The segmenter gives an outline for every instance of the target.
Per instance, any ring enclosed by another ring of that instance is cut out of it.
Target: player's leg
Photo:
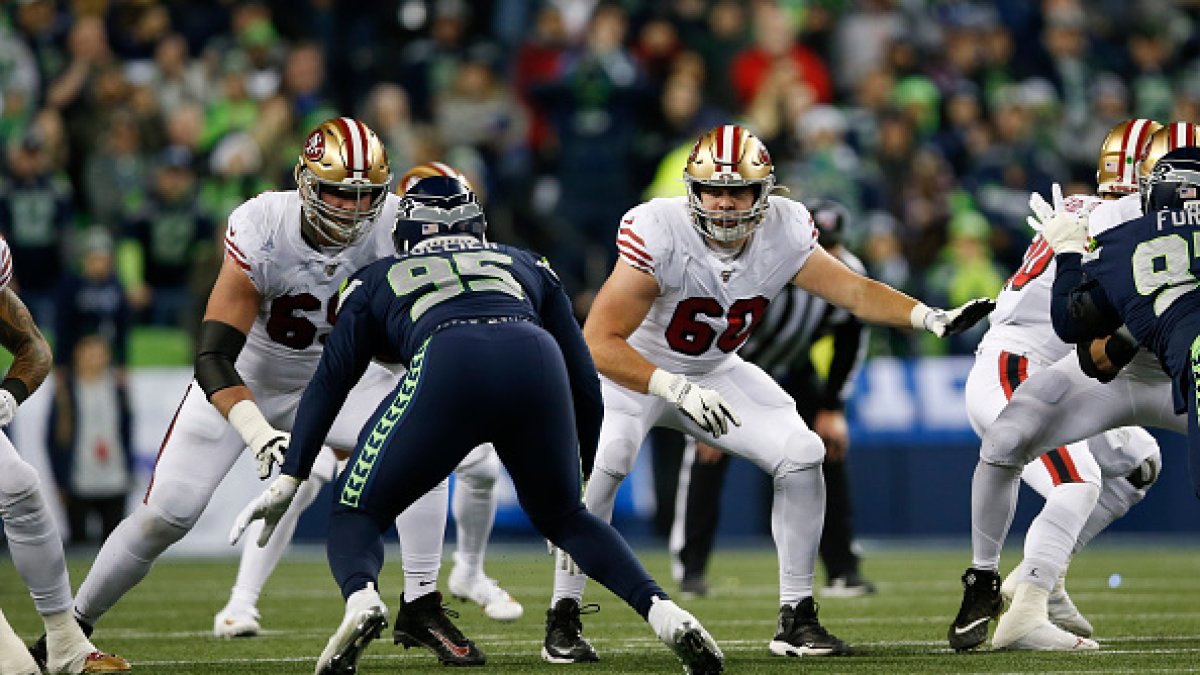
[[[102,546],[76,597],[75,615],[91,626],[131,589],[144,578],[159,555],[190,531],[208,503],[217,487],[244,449],[244,442],[205,398],[204,393],[192,383],[164,438],[146,496],[121,523]],[[260,399],[260,405],[270,420],[271,412]]]
[[[451,502],[457,533],[453,567],[448,584],[450,593],[461,600],[471,600],[482,607],[486,615],[498,621],[515,621],[523,615],[523,607],[493,579],[484,574],[484,561],[498,503],[497,487],[501,475],[500,462],[493,446],[489,443],[476,447],[455,470],[456,483]]]
[[[511,350],[511,372],[497,373],[497,382],[522,382],[515,392],[510,385],[498,388],[504,393],[490,408],[493,428],[499,430],[495,446],[514,483],[522,507],[542,534],[564,551],[587,573],[627,603],[650,624],[657,636],[683,661],[689,672],[720,672],[723,658],[720,649],[696,619],[672,602],[637,559],[627,544],[607,522],[579,506],[580,468],[570,390],[563,361],[549,335],[539,330],[526,332],[532,345],[514,344]],[[572,598],[564,598],[547,615],[547,639],[542,658],[556,663],[597,659],[594,653],[557,652],[559,633],[579,638],[578,603]],[[521,377],[521,373],[538,373],[534,376]]]
[[[1110,524],[1124,515],[1135,505],[1141,501],[1160,475],[1162,464],[1161,452],[1157,442],[1146,430],[1139,427],[1123,427],[1106,432],[1101,437],[1091,439],[1089,444],[1104,474],[1101,492],[1096,507],[1090,515],[1074,546],[1074,553],[1079,552],[1097,535]]]
[[[729,432],[709,442],[720,449],[746,458],[771,476],[774,487],[771,518],[771,528],[779,559],[780,609],[778,630],[768,645],[773,655],[810,656],[844,655],[850,648],[820,625],[813,596],[814,571],[825,511],[825,487],[821,467],[825,453],[824,445],[816,434],[808,428],[796,410],[794,400],[769,376],[756,366],[734,358],[727,367],[696,379],[699,384],[717,390],[739,415],[743,424],[729,428]],[[708,435],[678,413],[674,419],[686,431],[701,439]]]
[[[716,533],[720,510],[720,498],[729,461],[728,455],[722,453],[715,461],[701,457],[694,438],[683,433],[684,453],[680,468],[673,522],[669,542],[673,563],[673,572],[682,593],[702,596],[707,594],[706,571]]]
[[[30,654],[21,639],[14,631],[1,610],[0,611],[0,674],[29,675],[40,675],[41,669]]]
[[[351,668],[371,640],[376,639],[386,623],[386,610],[379,595],[378,581],[384,555],[381,536],[394,518],[434,491],[478,441],[474,436],[477,426],[460,424],[445,412],[455,408],[456,372],[452,358],[439,358],[440,335],[413,358],[412,368],[398,385],[379,403],[359,436],[360,441],[335,485],[327,550],[330,569],[346,600],[345,617],[318,660],[318,673],[323,668]],[[393,632],[395,642],[409,646],[425,646],[434,652],[443,663],[458,665],[481,665],[485,657],[446,618],[441,595],[435,590],[410,600],[406,584]]]
[[[35,469],[21,458],[7,436],[0,434],[0,514],[14,567],[29,589],[36,609],[44,621],[48,654],[40,655],[53,672],[79,672],[88,661],[109,663],[114,669],[129,670],[129,666],[123,659],[98,652],[75,621],[71,611],[72,601],[70,585],[62,542],[49,508],[42,496],[39,479]],[[29,654],[19,639],[14,642],[20,653],[4,659],[17,665],[28,665]]]
[[[261,631],[260,616],[257,605],[261,591],[290,544],[301,513],[313,503],[322,487],[336,476],[337,459],[330,447],[324,447],[318,456],[308,480],[302,482],[287,510],[279,521],[273,534],[264,547],[257,546],[257,536],[262,526],[261,522],[252,523],[244,539],[237,575],[227,603],[214,617],[213,635],[220,638],[253,637]]]

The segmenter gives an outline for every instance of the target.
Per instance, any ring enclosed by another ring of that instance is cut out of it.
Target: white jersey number
[[[1161,316],[1177,298],[1200,286],[1190,269],[1192,256],[1187,239],[1177,234],[1170,234],[1140,243],[1133,253],[1132,262],[1133,279],[1137,290],[1143,296],[1158,295],[1154,300],[1154,309],[1156,316]]]

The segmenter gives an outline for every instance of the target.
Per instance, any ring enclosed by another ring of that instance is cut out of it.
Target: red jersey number
[[[322,305],[326,305],[326,320],[331,326],[335,321],[336,294],[323,303],[311,293],[277,297],[271,304],[270,311],[266,324],[266,330],[270,338],[275,342],[296,350],[303,350],[312,345],[315,339],[323,344],[327,336],[327,331],[318,335],[319,328],[307,317],[303,313],[321,309]]]
[[[717,348],[726,353],[734,352],[747,340],[753,328],[765,311],[768,301],[764,296],[758,296],[753,298],[736,300],[726,312],[715,298],[689,298],[679,303],[665,332],[666,340],[672,350],[695,357],[705,352],[716,342]],[[700,315],[715,319],[726,318],[727,328],[718,336],[716,331],[710,324],[700,320]]]
[[[1055,253],[1041,235],[1037,235],[1031,243],[1024,255],[1022,262],[1018,269],[1008,280],[1007,286],[1010,290],[1019,291],[1032,280],[1044,273]]]

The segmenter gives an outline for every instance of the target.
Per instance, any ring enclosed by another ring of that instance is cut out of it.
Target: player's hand
[[[910,316],[911,323],[914,328],[923,328],[940,338],[955,335],[972,327],[995,309],[995,301],[989,298],[975,298],[952,310],[935,309],[919,303],[914,307]]]
[[[1077,213],[1069,212],[1066,208],[1060,185],[1055,183],[1052,189],[1053,204],[1048,204],[1040,194],[1032,193],[1030,200],[1030,207],[1034,212],[1040,228],[1041,234],[1056,254],[1065,253],[1085,253],[1087,246],[1087,218]],[[1034,226],[1033,217],[1029,217],[1029,223]]]
[[[584,574],[570,555],[547,539],[546,542],[548,553],[555,558],[555,569],[564,571],[572,575]]]
[[[277,464],[282,464],[284,460],[284,454],[290,442],[290,433],[272,429],[273,434],[265,435],[256,445],[250,445],[260,479],[265,480],[271,475],[273,467]]]
[[[256,520],[263,520],[263,527],[256,543],[260,548],[265,546],[281,518],[291,503],[301,482],[298,478],[282,473],[256,498],[239,513],[230,532],[229,541],[231,546],[236,544],[250,524]]]
[[[656,368],[650,379],[647,391],[672,403],[702,429],[715,437],[719,437],[728,431],[728,421],[740,427],[740,420],[729,405],[717,391],[705,388],[690,382],[686,377]]]
[[[228,421],[239,433],[249,448],[255,460],[260,479],[264,480],[269,477],[275,464],[282,464],[285,452],[290,442],[290,434],[273,427],[264,417],[254,401],[247,399],[238,402],[231,407],[227,416]]]
[[[0,427],[4,427],[10,424],[15,416],[18,406],[18,404],[13,394],[6,389],[0,389]]]

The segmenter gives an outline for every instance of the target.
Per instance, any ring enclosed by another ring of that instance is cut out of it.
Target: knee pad
[[[489,445],[478,447],[471,451],[455,470],[456,478],[468,484],[474,489],[488,489],[497,482],[500,476],[501,463],[495,450]]]
[[[204,490],[200,490],[184,481],[169,481],[154,485],[146,504],[162,521],[170,526],[188,531],[193,527],[206,507],[212,495]]]
[[[823,464],[826,448],[818,435],[810,430],[794,433],[785,441],[783,449],[783,460],[776,465],[770,472],[773,479],[777,479],[788,473],[805,470]]]
[[[4,467],[0,474],[0,512],[6,520],[27,515],[39,508],[40,500],[30,498],[38,495],[40,483],[36,470],[23,459]]]
[[[639,446],[627,439],[617,438],[603,444],[598,448],[593,471],[601,471],[620,480],[629,474],[636,460]]]
[[[1002,414],[984,434],[980,449],[980,460],[991,465],[1020,469],[1034,459],[1028,448],[1024,447],[1025,443],[1025,435],[1022,426],[1006,419]]]

